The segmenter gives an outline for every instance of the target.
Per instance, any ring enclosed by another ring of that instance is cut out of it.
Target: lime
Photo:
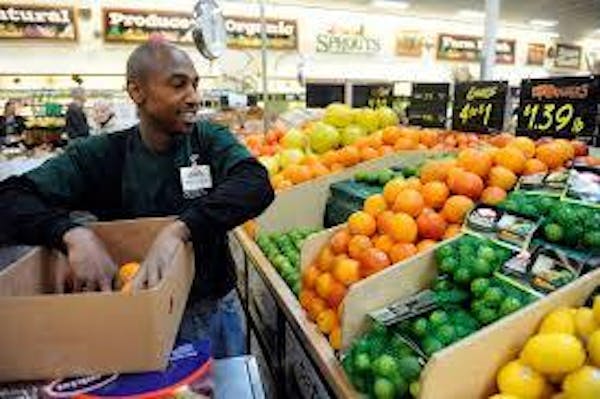
[[[486,303],[482,300],[476,300],[471,303],[471,310],[474,315],[477,315],[482,309],[486,308]]]
[[[420,385],[418,381],[415,381],[411,383],[409,387],[409,391],[412,397],[414,398],[418,398],[420,390]]]
[[[491,263],[492,262],[496,259],[496,255],[494,250],[492,247],[488,246],[482,246],[484,247],[480,247],[477,254],[478,254],[478,258],[486,260]]]
[[[461,267],[454,271],[453,275],[454,279],[457,283],[465,285],[470,283],[472,276],[471,272],[468,268],[464,267]]]
[[[473,264],[472,269],[473,274],[477,277],[487,277],[491,275],[493,271],[493,269],[489,261],[483,258],[477,258]]]
[[[355,372],[355,368],[353,356],[349,355],[347,357],[346,355],[342,361],[342,365],[345,372],[348,376],[352,377]]]
[[[488,279],[484,278],[477,278],[471,282],[471,291],[475,297],[479,298],[483,297],[484,293],[486,292],[490,285],[490,281]]]
[[[489,287],[484,294],[483,299],[487,306],[492,307],[496,307],[500,305],[504,299],[504,294],[501,288],[497,287]]]
[[[398,364],[394,358],[390,355],[384,354],[377,358],[373,364],[372,371],[378,376],[391,378],[395,376],[398,372]]]
[[[360,353],[356,355],[354,362],[354,368],[359,372],[366,372],[370,371],[371,367],[371,363],[369,355],[365,353]]]
[[[445,291],[449,290],[453,288],[453,284],[449,281],[445,279],[441,279],[443,280],[438,280],[434,283],[433,288],[433,290],[437,292],[441,291]]]
[[[455,253],[454,249],[449,245],[445,245],[438,249],[437,249],[435,254],[437,263],[441,263],[444,259],[452,257],[454,257]]]
[[[593,248],[600,248],[600,231],[589,231],[584,234],[583,239],[583,243],[586,247]]]
[[[498,317],[497,312],[493,309],[486,307],[482,307],[476,315],[478,320],[483,324],[489,324],[496,320]]]
[[[558,242],[562,240],[563,236],[563,231],[562,227],[558,224],[554,223],[551,223],[546,225],[544,229],[545,238],[552,242]]]
[[[373,392],[376,399],[394,399],[396,396],[396,388],[393,382],[387,379],[383,378],[376,378],[373,388]]]
[[[466,326],[462,325],[458,325],[455,327],[455,331],[457,339],[463,338],[469,335],[472,331],[471,329]]]
[[[521,302],[518,298],[512,297],[506,297],[502,302],[499,309],[500,315],[504,316],[514,312],[518,310],[522,307],[522,303]]]
[[[461,260],[466,260],[475,257],[476,254],[474,248],[470,246],[463,244],[459,247],[459,255],[461,258]]]
[[[438,266],[441,272],[450,274],[451,273],[458,267],[458,262],[456,258],[452,257],[448,257],[443,259],[439,266]]]
[[[443,345],[440,341],[433,337],[426,337],[422,342],[422,347],[424,352],[429,356],[430,356],[434,353],[442,349],[443,349]]]
[[[441,326],[437,329],[436,336],[442,344],[446,345],[450,345],[456,338],[456,332],[455,327],[449,324],[448,324]]]
[[[415,336],[419,337],[423,337],[427,334],[429,322],[424,318],[419,318],[413,323],[412,327],[412,331]]]
[[[357,390],[357,391],[361,392],[366,393],[369,391],[370,387],[370,383],[371,379],[363,375],[355,374],[354,374],[351,379],[352,383]]]
[[[383,186],[387,183],[394,178],[394,173],[391,169],[385,169],[378,172],[378,183],[382,186]]]
[[[429,317],[429,321],[431,322],[432,326],[436,327],[441,326],[447,323],[449,320],[448,314],[444,311],[440,310],[435,310],[437,311],[432,312]]]
[[[398,365],[399,371],[401,375],[404,379],[408,381],[412,381],[417,380],[421,372],[421,365],[417,357],[412,356],[408,356],[403,358],[398,361]]]
[[[367,181],[369,176],[369,172],[367,171],[359,171],[355,174],[354,179],[358,182],[363,182]]]

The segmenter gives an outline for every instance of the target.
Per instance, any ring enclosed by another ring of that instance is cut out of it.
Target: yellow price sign
[[[487,127],[492,113],[493,108],[493,104],[489,103],[480,103],[478,104],[466,103],[461,110],[459,114],[459,118],[464,126],[466,124],[474,119],[482,118],[483,125]]]
[[[542,132],[550,131],[561,132],[571,124],[571,133],[577,134],[585,129],[585,123],[581,117],[574,118],[575,114],[575,106],[570,103],[563,104],[559,106],[553,103],[531,103],[526,105],[521,116],[525,119],[526,125],[528,130],[534,130]]]

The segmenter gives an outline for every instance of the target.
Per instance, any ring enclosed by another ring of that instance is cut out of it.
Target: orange
[[[345,169],[345,167],[343,164],[339,163],[333,163],[330,168],[331,172],[337,172]]]
[[[321,271],[314,264],[309,266],[304,270],[302,278],[302,287],[305,288],[310,289],[314,288],[315,282],[318,276],[320,275]]]
[[[330,171],[323,163],[319,162],[316,163],[309,166],[309,167],[314,178],[329,175]]]
[[[129,262],[124,264],[119,267],[118,276],[118,282],[120,287],[124,286],[132,280],[137,273],[141,265],[137,262]]]
[[[422,187],[422,184],[419,178],[415,177],[411,177],[405,180],[405,188],[412,189],[413,189],[417,191],[421,191]]]
[[[543,173],[547,172],[548,168],[545,163],[544,163],[536,158],[531,158],[533,159],[528,159],[526,163],[523,171],[523,175],[529,175],[539,173]]]
[[[363,136],[365,137],[360,137],[355,141],[354,141],[353,145],[357,147],[359,150],[369,146],[370,141],[369,140],[368,136]]]
[[[536,150],[536,146],[534,141],[529,138],[525,137],[517,137],[511,141],[507,146],[515,147],[522,151],[524,155],[528,158],[534,157]]]
[[[516,174],[520,174],[524,169],[527,158],[523,152],[520,149],[513,146],[506,146],[497,151],[494,157],[494,161],[497,166],[502,166],[510,170]]]
[[[393,246],[390,252],[390,258],[394,264],[413,256],[417,253],[417,249],[414,244],[410,243],[398,243]]]
[[[345,286],[341,283],[335,280],[333,280],[328,296],[326,299],[327,304],[332,308],[336,309],[345,297],[347,291]]]
[[[320,163],[320,160],[318,156],[314,154],[309,154],[305,156],[302,161],[301,164],[309,166],[316,165],[314,164]]]
[[[448,169],[444,162],[436,160],[429,160],[421,167],[419,175],[422,183],[428,183],[434,181],[438,181],[445,182],[447,177]]]
[[[404,137],[399,137],[396,141],[394,145],[394,150],[397,151],[412,150],[416,149],[417,146],[414,141],[413,141],[408,138]]]
[[[316,294],[312,291],[303,287],[299,295],[299,301],[301,305],[304,309],[308,309],[310,302],[316,298]]]
[[[359,261],[362,254],[368,248],[372,247],[372,243],[368,236],[362,235],[354,235],[351,239],[348,245],[348,252],[351,258]]]
[[[417,225],[414,219],[409,215],[405,213],[397,213],[392,216],[389,221],[390,225],[390,231],[386,233],[395,241],[402,243],[414,243],[417,237],[418,229]]]
[[[419,215],[423,209],[425,204],[423,197],[419,191],[412,189],[405,189],[399,193],[393,206],[393,211],[398,212],[403,212],[415,217]]]
[[[414,146],[418,146],[420,139],[420,135],[419,131],[413,128],[407,127],[404,128],[400,130],[400,136],[409,140],[412,142]]]
[[[393,205],[398,195],[405,187],[405,182],[404,178],[400,177],[396,177],[389,181],[384,187],[383,191],[383,195],[388,205],[391,206]]]
[[[321,155],[321,160],[323,164],[327,167],[331,167],[333,164],[340,163],[340,161],[339,152],[331,150]]]
[[[318,276],[315,282],[315,291],[321,298],[325,299],[329,296],[334,280],[332,276],[329,272],[325,272]]]
[[[563,163],[569,160],[574,158],[575,154],[575,150],[571,144],[571,142],[565,139],[558,139],[554,141],[561,149],[560,153],[562,157],[563,161]]]
[[[441,240],[446,230],[447,224],[443,217],[436,213],[432,211],[430,212],[423,212],[416,220],[418,228],[418,233],[420,238],[430,239],[435,240]]]
[[[368,276],[378,272],[389,266],[391,263],[389,258],[387,254],[379,249],[371,247],[367,249],[362,253],[361,258],[361,267],[360,271],[362,276]]]
[[[338,255],[343,253],[347,253],[348,249],[348,244],[350,240],[351,236],[347,228],[345,228],[340,230],[333,235],[330,240],[330,244],[333,254]]]
[[[333,265],[334,258],[334,254],[330,246],[325,246],[320,252],[318,256],[316,264],[318,268],[322,271],[329,271]]]
[[[394,240],[389,236],[384,234],[379,236],[373,241],[373,243],[375,248],[382,250],[384,252],[389,254],[389,252],[394,244]]]
[[[437,131],[428,129],[427,129],[420,131],[419,139],[420,143],[424,145],[429,148],[431,148],[436,145],[439,141],[439,135]]]
[[[366,161],[378,158],[380,156],[379,151],[371,147],[366,147],[360,150],[360,157],[362,161]]]
[[[367,198],[364,203],[363,208],[364,211],[374,217],[376,217],[383,211],[387,210],[387,204],[385,198],[383,194],[374,194]]]
[[[386,232],[390,230],[389,229],[390,223],[389,224],[390,219],[394,214],[395,213],[389,210],[385,211],[380,213],[377,217],[377,230],[379,234],[386,234]]]
[[[381,131],[377,131],[368,136],[368,140],[369,146],[373,148],[378,150],[383,144],[383,140],[382,138],[383,134]]]
[[[461,230],[461,225],[457,224],[449,224],[447,228],[445,233],[443,237],[443,239],[448,239],[460,234]]]
[[[513,141],[514,137],[512,134],[506,133],[500,133],[502,134],[495,135],[488,139],[489,143],[496,147],[502,148],[509,144],[509,143]]]
[[[311,300],[308,305],[307,308],[309,319],[314,320],[316,320],[319,314],[323,311],[327,309],[327,305],[325,301],[321,298],[315,295]]]
[[[433,247],[437,244],[437,240],[428,239],[424,239],[418,243],[416,248],[419,253],[423,252]]]
[[[360,280],[360,264],[357,260],[348,258],[336,261],[332,272],[335,279],[340,282],[346,286],[349,286],[354,283]]]
[[[312,174],[311,170],[308,166],[304,165],[291,165],[284,169],[283,174],[285,178],[295,184],[298,184],[306,181],[312,179]]]
[[[537,147],[536,152],[536,158],[543,162],[550,169],[554,169],[560,167],[564,162],[563,156],[561,154],[563,150],[560,145],[554,142],[543,144]]]
[[[484,187],[483,180],[477,174],[470,172],[464,172],[458,173],[454,179],[450,179],[452,184],[449,187],[453,194],[464,195],[474,200],[478,200]]]
[[[467,149],[460,152],[458,156],[458,166],[469,172],[471,172],[483,178],[487,176],[492,166],[492,157],[488,154],[482,151],[474,149]]]
[[[395,126],[389,126],[391,127],[386,127],[382,132],[382,139],[383,143],[387,145],[392,146],[394,145],[398,138],[400,138],[401,132],[399,128]]]
[[[510,170],[502,166],[496,166],[492,168],[488,177],[488,186],[494,186],[499,187],[506,191],[511,190],[517,181],[517,176]]]
[[[270,178],[271,186],[272,184],[273,188],[277,188],[282,182],[286,180],[282,173],[277,173]]]
[[[505,199],[507,195],[506,191],[501,188],[493,186],[488,186],[482,193],[481,197],[481,201],[483,204],[495,206],[501,202]]]
[[[452,223],[462,223],[465,216],[474,206],[474,202],[468,197],[461,195],[454,195],[449,198],[442,209],[441,215],[447,222]]]
[[[366,212],[362,211],[355,211],[348,219],[348,226],[349,230],[352,235],[361,235],[372,236],[376,231],[376,219],[370,214]]]
[[[465,170],[460,167],[456,166],[451,166],[453,167],[448,168],[446,183],[450,190],[452,190],[452,188],[455,184],[457,180],[461,177],[464,172],[465,174]]]
[[[435,209],[440,209],[443,205],[447,199],[449,195],[449,190],[445,183],[438,181],[431,181],[431,182],[424,184],[421,193],[423,197],[426,206]]]
[[[342,334],[340,326],[336,326],[332,331],[329,336],[329,342],[331,346],[334,350],[340,350],[342,346]]]
[[[360,162],[360,152],[358,148],[354,146],[350,145],[345,147],[340,150],[340,161],[345,167],[352,166]]]
[[[326,309],[318,314],[316,321],[318,327],[321,332],[325,334],[329,334],[338,324],[336,312],[331,309]]]

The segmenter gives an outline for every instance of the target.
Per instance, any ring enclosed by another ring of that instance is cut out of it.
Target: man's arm
[[[65,129],[69,137],[70,138],[74,138],[87,136],[89,132],[89,126],[88,128],[86,117],[83,110],[71,104],[68,108],[66,115],[66,122]]]
[[[262,213],[274,199],[274,193],[269,180],[268,173],[264,167],[252,157],[245,147],[237,141],[233,135],[225,128],[212,127],[206,135],[213,177],[219,177],[216,187],[207,195],[196,200],[180,215],[180,219],[186,224],[193,236],[200,236],[217,232],[225,232]]]

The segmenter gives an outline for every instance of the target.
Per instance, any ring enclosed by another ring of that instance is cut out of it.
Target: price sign
[[[598,79],[594,77],[561,77],[563,78],[523,80],[521,89],[517,131],[518,134],[534,137],[548,136],[570,138],[578,136],[589,136],[594,133],[598,99]]]
[[[412,87],[412,95],[410,99],[410,104],[408,108],[408,113],[409,123],[416,126],[446,128],[448,100],[449,100],[449,89],[450,85],[446,83],[414,83]]]
[[[452,124],[453,130],[483,133],[491,133],[503,130],[506,101],[508,89],[508,83],[504,81],[481,81],[477,82],[458,83],[455,87],[455,95],[453,109]]]

